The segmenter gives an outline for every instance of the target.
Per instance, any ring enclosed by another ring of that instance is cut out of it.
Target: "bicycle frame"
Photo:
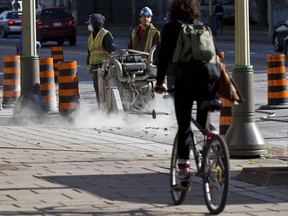
[[[202,152],[207,146],[207,139],[208,139],[214,136],[214,133],[207,129],[208,127],[205,129],[201,126],[191,114],[191,121],[197,128],[202,134],[204,137],[203,145],[202,148]],[[202,165],[203,162],[201,157],[203,156],[198,154],[200,153],[197,149],[195,144],[192,144],[191,147],[193,151],[194,156],[197,169],[198,172],[200,172]],[[213,127],[214,128],[212,124],[210,124],[210,112],[209,110],[207,118],[207,122],[209,122],[209,127]]]

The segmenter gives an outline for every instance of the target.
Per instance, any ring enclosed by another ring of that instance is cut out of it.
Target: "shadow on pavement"
[[[89,175],[69,176],[54,176],[38,177],[40,178],[53,183],[64,185],[70,188],[83,190],[103,199],[116,201],[136,203],[144,203],[156,205],[161,204],[173,205],[169,189],[169,175],[161,173],[138,173],[134,174]],[[191,191],[187,195],[184,204],[195,205],[205,205],[202,188],[202,179],[195,177],[193,183]],[[242,204],[263,203],[267,203],[265,201],[244,195],[238,193],[238,190],[244,187],[240,183],[238,188],[234,183],[234,187],[231,187],[229,195],[228,204]],[[230,176],[235,176],[240,173],[237,171],[232,171]],[[230,180],[232,181],[236,178],[234,177]],[[257,185],[252,185],[252,187],[257,187]]]

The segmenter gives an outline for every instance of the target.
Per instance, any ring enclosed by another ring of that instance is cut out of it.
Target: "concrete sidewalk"
[[[174,115],[160,116],[154,120],[149,116],[126,116],[108,115],[96,111],[94,100],[93,86],[91,82],[80,83],[81,101],[81,112],[75,115],[75,121],[70,121],[56,114],[50,115],[49,119],[42,122],[16,122],[11,118],[13,109],[5,109],[0,111],[0,155],[1,159],[0,172],[0,215],[132,215],[207,215],[208,211],[204,202],[201,179],[195,177],[192,188],[182,205],[173,206],[169,189],[169,170],[172,145],[176,130]],[[287,124],[276,120],[266,121],[267,113],[255,112],[255,120],[268,146],[270,146],[269,154],[264,157],[248,159],[231,158],[231,177],[229,198],[225,211],[220,215],[288,215],[288,185],[276,185],[272,178],[288,169],[287,154]],[[261,74],[255,74],[255,107],[266,103],[265,75]],[[287,119],[286,110],[271,110],[278,119]],[[258,168],[249,176],[244,176],[242,168]],[[218,120],[216,113],[211,121],[217,125]]]

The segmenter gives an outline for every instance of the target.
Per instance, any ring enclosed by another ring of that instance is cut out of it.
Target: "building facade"
[[[37,7],[60,6],[65,6],[70,9],[77,21],[77,25],[85,25],[85,23],[88,19],[90,14],[97,13],[103,14],[106,18],[106,23],[132,25],[136,25],[139,21],[138,13],[145,5],[151,8],[154,14],[153,21],[155,23],[163,23],[163,19],[167,11],[169,2],[170,0],[120,0],[35,0]],[[272,22],[273,26],[277,26],[280,21],[288,20],[288,0],[271,0],[272,6]],[[233,23],[235,11],[234,4],[234,0],[212,0],[214,6],[217,1],[221,1],[225,10],[225,16],[227,19],[231,18],[231,22]],[[249,0],[249,8],[250,20],[254,23],[258,23],[258,10],[256,0]],[[207,23],[209,14],[209,0],[201,0],[202,10],[202,21]],[[10,9],[12,2],[23,1],[21,0],[0,0],[0,11]]]

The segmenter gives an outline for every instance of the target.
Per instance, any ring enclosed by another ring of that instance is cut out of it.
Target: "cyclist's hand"
[[[163,85],[156,85],[154,89],[155,92],[159,94],[162,94],[163,92],[167,92],[167,86],[166,88],[165,84],[161,84]]]

